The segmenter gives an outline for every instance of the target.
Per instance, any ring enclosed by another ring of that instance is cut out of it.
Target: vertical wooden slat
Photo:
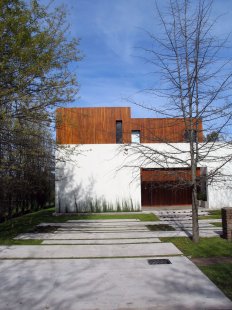
[[[192,201],[191,188],[185,181],[191,181],[191,173],[190,169],[178,168],[173,169],[141,169],[141,186],[142,206],[150,206],[154,207],[159,206],[180,205],[190,205]],[[197,168],[197,176],[200,176],[200,168]],[[180,179],[182,181],[180,184]]]
[[[171,143],[180,142],[184,142],[185,124],[183,119],[179,118],[158,118],[154,119],[144,118],[139,119],[139,118],[132,119],[130,113],[130,108],[125,107],[121,108],[113,108],[107,107],[103,108],[63,108],[57,109],[57,119],[60,119],[57,123],[57,143],[66,144],[89,144],[116,143],[116,120],[122,120],[123,124],[123,143],[131,143],[131,130],[140,130],[141,139],[141,143],[163,143],[167,142]],[[203,142],[203,131],[202,122],[200,119],[199,124],[199,130],[198,134],[199,142]]]

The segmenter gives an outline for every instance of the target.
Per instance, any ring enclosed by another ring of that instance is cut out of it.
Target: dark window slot
[[[123,143],[122,134],[122,121],[116,121],[116,142],[117,144],[121,144]]]

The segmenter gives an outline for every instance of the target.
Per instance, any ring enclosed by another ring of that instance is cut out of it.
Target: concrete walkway
[[[100,240],[105,239],[132,239],[137,238],[135,239],[143,238],[141,239],[148,238],[166,237],[179,236],[187,236],[187,234],[183,231],[149,231],[145,232],[116,232],[112,233],[108,232],[84,232],[58,233],[31,233],[23,234],[19,235],[16,239],[23,240],[31,239],[54,240],[83,240],[96,239]]]
[[[173,255],[179,255],[182,253],[171,243],[151,243],[149,244],[122,244],[84,245],[60,245],[22,246],[24,245],[18,246],[17,245],[8,247],[6,246],[0,246],[0,259],[7,258],[34,258],[45,258],[49,259],[60,258],[85,258],[126,257],[156,256]]]
[[[74,310],[121,310],[126,309],[143,310],[160,309],[165,310],[176,309],[232,309],[232,302],[188,259],[171,243],[161,243],[157,235],[168,236],[172,233],[186,236],[185,231],[149,231],[145,225],[149,223],[133,220],[105,221],[74,221],[56,225],[57,230],[52,233],[21,234],[17,239],[43,239],[43,245],[34,246],[0,246],[0,272],[1,276],[0,287],[0,309],[9,310],[19,309],[24,310],[61,310],[65,309]],[[150,265],[148,259],[159,260],[159,264]],[[48,226],[49,222],[42,225]]]
[[[29,239],[56,240],[89,240],[93,239],[97,240],[104,239],[137,239],[144,238],[142,239],[165,237],[190,237],[192,228],[191,218],[181,217],[177,215],[173,218],[173,217],[168,210],[168,214],[161,213],[165,215],[159,215],[161,220],[153,222],[143,222],[135,220],[118,220],[112,223],[112,220],[84,221],[85,220],[77,221],[69,221],[65,223],[43,223],[38,226],[42,227],[51,226],[56,230],[52,233],[28,233],[19,235],[16,239],[24,240]],[[201,237],[210,237],[219,236],[222,232],[221,228],[210,224],[215,220],[209,220],[211,221],[200,220],[199,223]],[[162,224],[171,225],[176,231],[149,231],[146,225],[159,225]]]
[[[154,214],[159,217],[161,223],[167,223],[177,230],[178,231],[183,231],[187,234],[185,235],[191,236],[192,234],[192,214],[190,210],[160,210],[156,211],[153,211]],[[217,220],[211,219],[207,219],[203,220],[199,220],[200,237],[217,237],[221,235],[222,233],[222,228],[214,226],[211,223],[221,222],[221,220],[215,219]],[[199,215],[208,215],[208,212],[201,211]]]
[[[170,265],[149,265],[145,258],[126,259],[99,259],[59,260],[10,260],[2,261],[0,265],[1,280],[0,285],[0,291],[1,309],[6,310],[85,310],[121,310],[125,309],[136,310],[169,310],[190,309],[194,310],[219,309],[232,309],[232,304],[201,272],[198,268],[185,257],[170,257]]]
[[[120,238],[122,239],[86,239],[88,240],[82,239],[83,240],[76,239],[72,240],[74,239],[68,240],[70,239],[60,240],[45,240],[41,243],[44,244],[82,244],[80,245],[87,244],[92,244],[90,245],[99,244],[135,244],[154,243],[159,243],[161,242],[160,239],[156,238],[150,238],[130,239],[124,239]]]

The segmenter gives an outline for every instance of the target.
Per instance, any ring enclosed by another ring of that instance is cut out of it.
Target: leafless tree
[[[232,160],[231,128],[232,120],[231,85],[232,80],[231,59],[227,59],[227,50],[228,36],[224,39],[214,37],[214,28],[218,20],[212,20],[212,2],[205,0],[192,1],[188,0],[170,0],[167,11],[162,11],[156,6],[162,31],[158,36],[148,32],[152,44],[151,48],[142,48],[147,52],[146,60],[150,63],[152,70],[160,79],[162,87],[153,88],[146,90],[155,97],[154,104],[149,106],[143,103],[133,101],[133,103],[149,110],[153,116],[173,118],[173,127],[176,118],[183,118],[185,126],[185,144],[172,143],[163,137],[153,136],[154,142],[163,143],[163,148],[155,148],[147,144],[132,144],[126,146],[128,150],[133,148],[133,154],[137,154],[140,161],[141,167],[145,165],[149,166],[155,165],[161,168],[167,168],[179,165],[191,169],[191,180],[187,180],[192,192],[192,227],[193,242],[199,241],[198,209],[199,204],[197,191],[201,181],[197,176],[197,168],[211,163],[212,167],[206,177],[208,183],[226,181],[230,178],[229,172],[222,168]],[[213,139],[203,139],[203,132],[205,136],[213,132],[215,136],[223,136],[224,140]],[[165,100],[165,104],[159,104],[157,98]],[[183,178],[180,183],[183,184]]]

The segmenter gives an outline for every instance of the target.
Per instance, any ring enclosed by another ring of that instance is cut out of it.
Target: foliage
[[[214,131],[212,132],[208,134],[207,133],[206,140],[208,142],[214,142],[219,141],[219,137],[220,139],[219,134],[217,131]]]
[[[116,204],[111,203],[106,200],[107,199],[102,198],[98,199],[98,198],[93,199],[89,198],[90,199],[86,198],[84,202],[77,203],[75,195],[74,198],[74,202],[75,202],[73,206],[67,205],[60,203],[60,200],[58,196],[58,206],[56,210],[59,213],[92,213],[113,212],[136,212],[140,211],[140,209],[139,205],[133,204],[132,200],[130,200],[122,199],[121,201],[117,201]]]
[[[0,80],[0,221],[34,210],[45,207],[47,202],[53,201],[54,197],[54,144],[51,132],[53,123],[54,107],[72,101],[78,89],[75,75],[70,70],[70,64],[81,59],[77,48],[79,40],[69,39],[64,9],[60,7],[49,13],[47,8],[39,4],[37,0],[33,0],[29,3],[22,0],[2,0],[0,4],[1,15],[0,20],[0,67],[1,71]]]

